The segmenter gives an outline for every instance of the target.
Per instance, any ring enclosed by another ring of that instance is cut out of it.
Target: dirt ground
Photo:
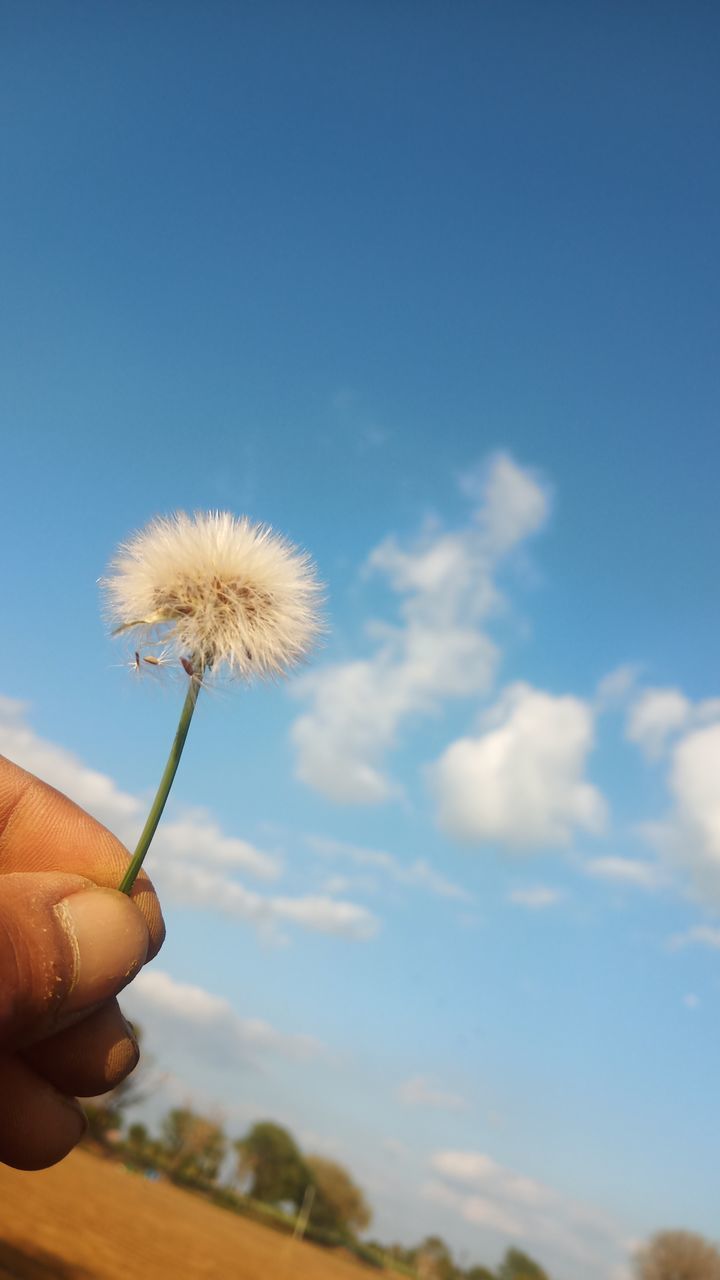
[[[152,1182],[80,1150],[52,1170],[23,1174],[0,1165],[0,1280],[198,1280],[363,1280],[379,1273],[309,1244],[300,1242],[218,1208],[168,1184]]]

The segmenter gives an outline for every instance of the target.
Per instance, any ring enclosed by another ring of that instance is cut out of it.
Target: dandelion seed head
[[[224,667],[232,675],[243,678],[279,676],[304,659],[322,629],[318,614],[321,591],[310,558],[269,528],[223,512],[180,514],[158,518],[119,547],[103,583],[108,617],[115,630],[133,634],[138,644],[163,644],[163,658],[172,654],[195,674]]]

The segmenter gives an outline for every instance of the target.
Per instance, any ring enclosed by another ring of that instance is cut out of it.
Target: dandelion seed
[[[169,518],[158,518],[119,548],[103,585],[107,612],[116,633],[132,633],[137,644],[131,668],[139,673],[142,662],[156,668],[179,662],[190,681],[173,746],[146,824],[120,889],[129,893],[161,817],[177,769],[204,676],[222,669],[239,678],[278,677],[305,658],[321,629],[318,617],[319,588],[310,559],[268,528],[225,513],[179,513]],[[144,645],[163,645],[158,655],[141,653]]]
[[[168,655],[168,650],[164,649],[158,654],[142,654],[139,650],[135,650],[131,660],[124,665],[140,678],[144,670],[143,663],[154,670],[172,665],[175,661],[174,658]]]
[[[163,648],[159,654],[144,654],[142,658],[143,662],[153,668],[159,668],[168,667],[174,664],[175,660],[168,648]]]

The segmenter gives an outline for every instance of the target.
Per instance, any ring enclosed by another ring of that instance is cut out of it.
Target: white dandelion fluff
[[[138,673],[146,663],[157,669],[177,659],[190,678],[175,737],[146,824],[119,888],[129,894],[160,821],[181,757],[199,693],[206,674],[224,668],[242,678],[279,676],[304,659],[321,630],[318,611],[320,590],[310,558],[267,527],[224,513],[197,513],[192,517],[182,512],[170,517],[157,518],[120,547],[103,582],[107,612],[115,631],[132,635],[135,645],[133,668]],[[158,653],[144,654],[145,645],[157,647]]]
[[[226,668],[229,674],[243,678],[280,676],[304,658],[321,631],[318,615],[320,590],[310,558],[268,528],[224,512],[198,513],[191,517],[182,512],[170,517],[157,518],[120,547],[103,582],[108,615],[116,631],[134,633],[139,644],[161,644],[195,673]]]

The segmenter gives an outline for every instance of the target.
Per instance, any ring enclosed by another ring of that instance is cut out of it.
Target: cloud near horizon
[[[443,1150],[435,1153],[429,1161],[434,1177],[421,1189],[424,1198],[447,1207],[467,1221],[495,1234],[508,1244],[519,1243],[531,1248],[550,1251],[557,1260],[583,1267],[583,1274],[595,1276],[607,1275],[610,1267],[620,1265],[627,1253],[628,1243],[618,1225],[607,1216],[588,1206],[580,1204],[538,1181],[505,1167],[483,1152],[462,1150]]]

